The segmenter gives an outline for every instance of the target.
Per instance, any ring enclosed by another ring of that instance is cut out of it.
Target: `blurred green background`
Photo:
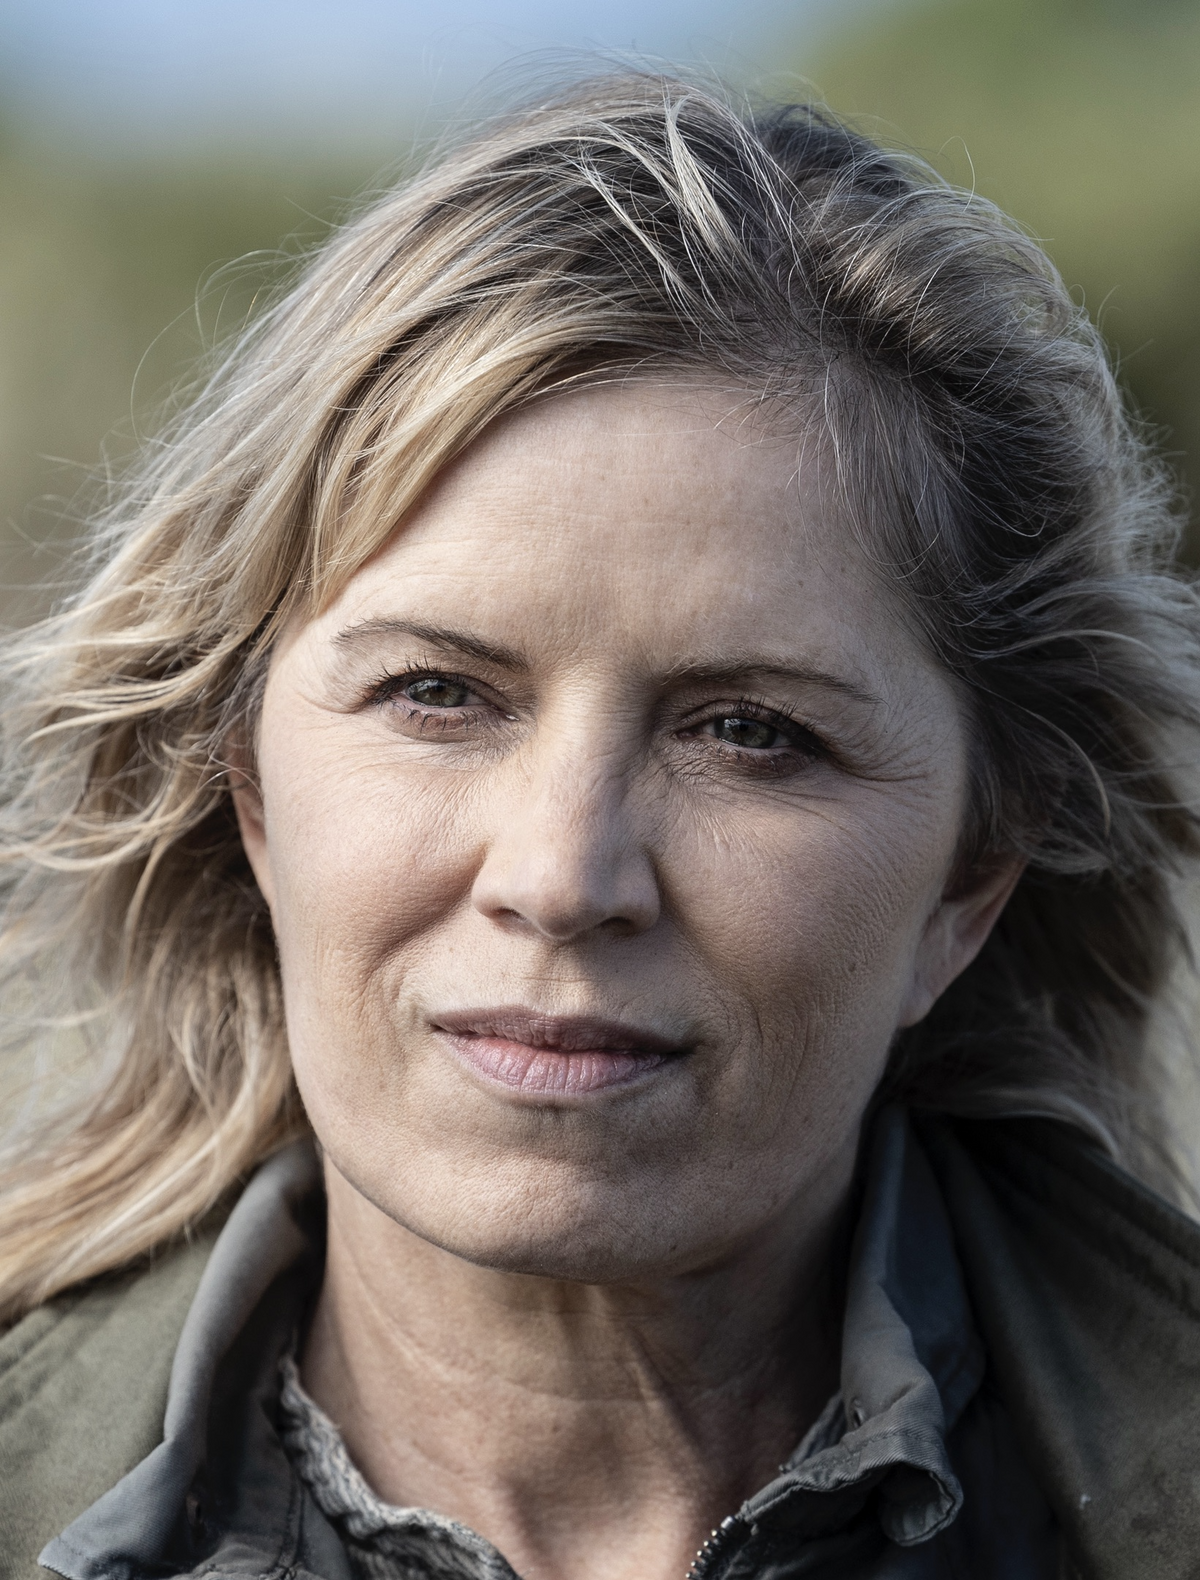
[[[204,156],[177,150],[160,156],[48,146],[11,132],[0,141],[0,460],[0,577],[3,581],[0,617],[9,622],[31,618],[48,603],[61,570],[61,546],[76,537],[87,510],[170,408],[202,354],[253,310],[255,297],[304,246],[319,238],[369,174],[354,161],[240,157],[226,148]]]
[[[1185,485],[1200,482],[1200,0],[896,0],[801,17],[772,12],[773,45],[758,54],[785,66],[766,75],[742,60],[741,77],[771,96],[819,96],[881,139],[921,151],[947,175],[997,201],[1044,241],[1068,282],[1103,325],[1134,403],[1157,430]],[[0,128],[0,564],[5,620],[29,619],[44,604],[58,572],[60,544],[76,532],[86,498],[107,465],[116,468],[153,424],[198,351],[246,314],[269,272],[309,242],[385,169],[402,167],[405,144],[396,134],[322,146],[321,138],[220,140],[90,139],[78,128],[15,112]],[[1200,533],[1192,529],[1184,552],[1200,559]]]

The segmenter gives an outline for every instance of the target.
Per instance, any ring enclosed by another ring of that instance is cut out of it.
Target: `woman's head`
[[[966,729],[955,689],[820,492],[819,470],[722,388],[665,378],[561,394],[501,420],[446,471],[389,542],[316,618],[297,618],[277,643],[262,699],[252,769],[237,794],[245,844],[275,924],[292,1061],[306,1109],[330,1162],[381,1208],[431,1239],[481,1261],[592,1279],[721,1256],[769,1223],[836,1202],[851,1173],[859,1125],[898,1027],[915,1022],[980,945],[1017,872],[1010,861],[975,882],[953,884],[966,799]]]
[[[1163,570],[1170,528],[1158,481],[1128,429],[1098,342],[1037,248],[981,203],[803,108],[740,120],[719,97],[670,79],[604,78],[526,108],[440,161],[340,233],[240,347],[108,527],[95,577],[75,605],[22,647],[28,678],[14,768],[10,958],[66,935],[106,1007],[117,1072],[91,1119],[58,1143],[59,1183],[75,1169],[75,1224],[88,1191],[127,1203],[117,1229],[93,1229],[25,1275],[25,1290],[107,1265],[176,1227],[296,1124],[271,921],[231,815],[232,785],[253,783],[260,722],[269,872],[273,720],[288,666],[370,587],[390,576],[409,624],[444,627],[453,610],[421,613],[419,554],[448,556],[471,600],[491,598],[475,637],[524,654],[520,631],[545,639],[530,659],[566,733],[535,774],[529,745],[458,777],[494,787],[506,849],[522,836],[521,776],[552,800],[572,731],[604,717],[597,656],[612,646],[614,706],[645,753],[636,796],[655,800],[651,716],[735,605],[743,622],[715,662],[749,639],[746,608],[763,600],[763,632],[794,664],[843,643],[893,726],[927,686],[936,818],[904,854],[922,875],[886,926],[850,883],[829,890],[830,1006],[869,947],[889,1014],[856,1041],[863,1063],[843,1098],[856,1122],[878,1078],[924,1102],[1103,1111],[1106,1078],[1135,1070],[1175,927],[1166,869],[1195,839],[1171,771],[1172,731],[1193,722],[1194,629],[1191,596]],[[817,924],[798,894],[805,863],[783,837],[796,779],[713,790],[724,815],[662,813],[693,873],[716,872],[754,825],[749,858],[787,874],[755,912],[779,969]],[[630,847],[609,945],[643,975],[659,944],[636,915],[672,911],[665,872]],[[456,552],[454,505],[515,479],[516,520],[475,512]],[[937,971],[920,964],[916,935],[934,915],[972,917],[956,955],[947,930]],[[361,832],[367,804],[328,770],[312,783],[314,829],[343,794]],[[503,936],[509,899],[488,896],[484,860],[460,904]],[[741,560],[727,501],[758,491],[735,600],[717,596]],[[983,941],[992,910],[1027,864],[1003,923],[929,1015],[919,1015]],[[479,841],[447,785],[438,842]],[[659,446],[662,471],[634,486],[619,471]],[[278,915],[289,1017],[312,995],[288,984],[288,921]],[[532,508],[578,496],[578,512],[553,530]],[[587,592],[592,574],[610,626],[597,642]],[[703,732],[679,750],[702,755],[732,745]],[[498,718],[522,712],[491,670]],[[762,951],[761,1008],[781,1003]],[[306,891],[303,925],[322,928],[318,891]],[[599,817],[609,781],[593,763]],[[837,903],[857,920],[836,939]],[[373,766],[401,748],[384,733]],[[286,847],[302,850],[303,807]],[[905,804],[899,766],[887,794]],[[710,897],[704,927],[725,925]],[[615,488],[626,506],[595,508]]]

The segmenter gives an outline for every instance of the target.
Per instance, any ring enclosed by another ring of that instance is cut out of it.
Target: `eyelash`
[[[830,758],[833,754],[820,737],[791,711],[753,696],[744,695],[731,705],[723,704],[716,710],[710,711],[693,728],[725,718],[749,718],[778,730],[789,744],[782,747],[755,750],[738,747],[730,743],[720,743],[724,752],[767,772],[778,772],[784,765],[785,752],[795,753],[809,759]]]
[[[449,708],[441,709],[425,707],[402,694],[404,689],[423,680],[437,680],[461,687],[470,692],[480,694],[486,689],[469,677],[428,664],[415,666],[400,673],[385,671],[368,689],[366,700],[369,705],[384,705],[399,706],[408,716],[426,719],[435,718],[439,715],[461,717],[466,711],[478,711],[475,704],[460,710]]]
[[[760,771],[777,774],[786,764],[787,757],[794,753],[810,760],[831,758],[833,753],[821,738],[790,711],[754,696],[744,695],[734,702],[710,711],[684,730],[684,734],[695,734],[706,724],[729,718],[749,718],[778,730],[788,743],[781,747],[752,749],[718,741],[722,753]],[[430,722],[439,718],[463,720],[465,714],[478,712],[478,705],[441,709],[424,707],[403,695],[403,689],[425,679],[441,680],[478,694],[484,689],[477,680],[431,665],[415,666],[400,673],[386,671],[369,688],[366,701],[371,705],[399,707],[409,719]]]

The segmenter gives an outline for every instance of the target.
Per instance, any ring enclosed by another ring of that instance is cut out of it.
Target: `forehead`
[[[497,423],[454,465],[317,623],[331,633],[353,622],[401,615],[470,625],[501,640],[562,650],[616,643],[658,668],[681,657],[729,656],[724,649],[748,644],[789,657],[800,643],[808,656],[864,671],[887,666],[901,645],[915,663],[924,657],[827,496],[828,459],[819,436],[768,424],[743,394],[681,381],[662,385],[630,383],[555,396]]]

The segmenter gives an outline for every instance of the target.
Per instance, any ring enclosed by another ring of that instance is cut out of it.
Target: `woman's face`
[[[431,1241],[488,1266],[592,1280],[703,1268],[779,1222],[835,1200],[849,1179],[861,1118],[897,1028],[915,1020],[981,944],[1004,887],[946,898],[964,805],[964,730],[954,690],[902,621],[798,459],[799,448],[748,424],[729,397],[682,383],[668,390],[634,385],[555,398],[502,422],[475,445],[324,614],[289,631],[268,674],[256,756],[261,793],[238,791],[244,841],[275,920],[295,1076],[329,1164],[383,1212]]]

